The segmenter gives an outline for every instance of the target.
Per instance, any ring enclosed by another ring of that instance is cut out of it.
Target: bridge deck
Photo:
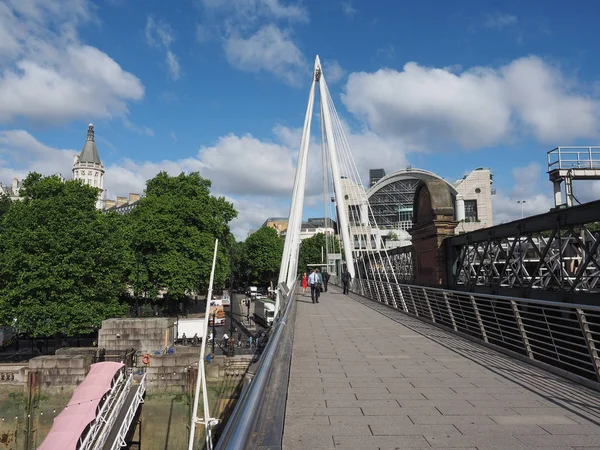
[[[283,446],[285,450],[338,448],[355,449],[429,449],[434,448],[485,449],[600,449],[600,393],[596,392],[410,317],[367,300],[354,300],[333,289],[323,295],[319,304],[312,304],[309,296],[299,296],[285,423]],[[366,305],[373,305],[379,312]]]

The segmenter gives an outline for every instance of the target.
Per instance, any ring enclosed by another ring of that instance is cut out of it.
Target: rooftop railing
[[[574,147],[558,147],[548,152],[548,172],[559,169],[600,169],[600,146],[596,146],[582,147],[576,146]]]

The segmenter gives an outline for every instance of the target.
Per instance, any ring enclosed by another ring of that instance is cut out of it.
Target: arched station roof
[[[367,197],[369,198],[385,187],[398,181],[415,179],[424,181],[431,180],[440,180],[446,183],[448,186],[450,193],[454,196],[458,195],[458,191],[453,185],[436,174],[432,172],[421,169],[410,168],[397,171],[389,174],[380,179],[378,182],[367,191]]]

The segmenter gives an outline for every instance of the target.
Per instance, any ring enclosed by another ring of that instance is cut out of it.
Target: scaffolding
[[[380,229],[393,230],[407,230],[411,228],[413,223],[413,205],[416,188],[420,180],[416,179],[408,179],[404,180],[398,180],[383,187],[369,197],[369,203],[372,209],[375,222],[370,225],[376,226]]]

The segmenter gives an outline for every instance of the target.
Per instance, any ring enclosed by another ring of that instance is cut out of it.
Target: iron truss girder
[[[496,289],[507,288],[528,291],[536,290],[571,293],[600,294],[600,200],[566,210],[560,210],[507,224],[449,238],[450,255],[454,255],[450,265],[454,269],[449,272],[450,286],[476,290],[481,287]]]

